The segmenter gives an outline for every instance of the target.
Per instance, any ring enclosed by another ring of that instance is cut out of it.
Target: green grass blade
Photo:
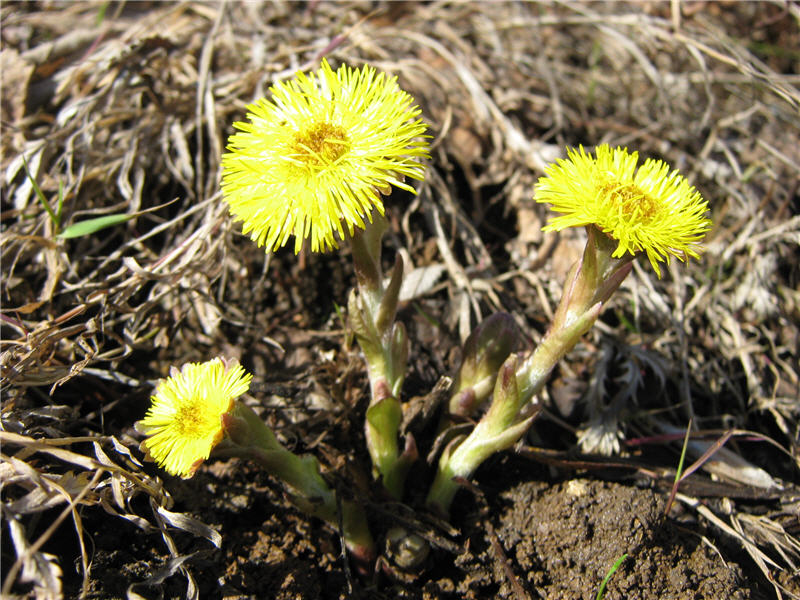
[[[64,185],[62,181],[59,181],[59,186],[55,213],[59,224],[60,225],[62,217],[63,206],[64,194]]]
[[[604,596],[606,587],[611,578],[621,565],[624,560],[629,556],[626,552],[616,561],[607,574],[601,584],[596,596],[596,600],[601,600]]]
[[[115,214],[89,219],[72,224],[63,231],[57,237],[61,239],[68,239],[90,235],[103,229],[121,224],[131,219],[136,218],[142,215],[159,210],[175,202],[177,198],[168,202],[143,210],[130,214]]]
[[[99,27],[104,21],[109,3],[110,2],[106,1],[102,2],[98,8],[98,11],[95,18],[95,26]]]
[[[25,172],[32,186],[37,197],[49,215],[55,227],[55,230],[58,231],[60,226],[60,214],[56,214],[51,207],[45,197],[41,189],[31,173],[25,156],[23,154],[22,159]],[[59,194],[59,205],[60,201],[61,192]]]
[[[682,449],[671,492],[665,507],[664,516],[668,515],[675,498],[682,476],[687,451],[692,427],[692,419],[690,419],[687,428]]]
[[[113,214],[82,221],[72,224],[56,237],[63,239],[68,239],[90,235],[103,229],[121,224],[132,218],[136,217],[138,214]]]

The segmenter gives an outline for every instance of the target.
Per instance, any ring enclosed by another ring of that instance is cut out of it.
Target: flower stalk
[[[491,406],[468,436],[452,440],[441,455],[436,478],[427,498],[428,507],[446,516],[458,487],[456,478],[467,478],[491,454],[510,447],[524,435],[540,408],[533,400],[542,389],[549,375],[557,363],[595,323],[605,304],[631,270],[633,259],[645,253],[657,275],[661,276],[659,263],[699,256],[699,242],[712,224],[704,215],[708,206],[698,192],[682,177],[661,161],[647,160],[637,168],[638,154],[603,145],[596,148],[596,158],[589,155],[582,149],[569,151],[569,158],[548,167],[536,186],[535,201],[551,203],[553,210],[564,214],[551,220],[544,230],[557,230],[571,226],[585,226],[588,234],[585,250],[568,275],[560,302],[550,328],[534,352],[520,363],[512,354],[498,373]],[[452,414],[472,410],[469,396],[458,390],[449,407]]]
[[[348,313],[353,331],[365,357],[370,385],[370,400],[365,419],[365,436],[375,476],[380,478],[385,488],[394,499],[401,499],[406,475],[411,464],[418,457],[413,436],[408,435],[402,453],[399,447],[399,429],[402,418],[402,408],[399,398],[405,375],[409,350],[407,334],[403,324],[395,321],[403,275],[403,260],[398,254],[389,282],[385,286],[380,264],[382,236],[388,226],[385,216],[377,215],[369,226],[353,235],[351,245],[358,289],[351,292],[348,303]]]
[[[617,258],[613,256],[616,245],[613,240],[593,226],[586,226],[588,237],[582,258],[574,264],[567,278],[560,301],[550,328],[533,353],[519,367],[520,391],[525,404],[540,392],[549,375],[560,359],[574,347],[583,335],[592,328],[607,301],[632,269],[633,255],[627,255]]]
[[[320,466],[316,457],[309,455],[298,456],[282,446],[272,431],[255,413],[251,408],[237,401],[231,411],[222,416],[222,423],[227,436],[213,452],[216,457],[237,457],[250,460],[260,465],[271,475],[282,481],[288,489],[288,496],[292,503],[305,513],[323,520],[336,531],[340,529],[350,554],[362,568],[371,564],[375,557],[375,549],[363,509],[359,504],[350,500],[338,501],[336,494],[320,475]]]
[[[426,500],[428,508],[442,515],[447,515],[453,499],[459,487],[458,478],[468,479],[481,463],[494,453],[507,449],[513,446],[530,426],[536,417],[536,413],[521,416],[522,401],[517,382],[517,373],[518,357],[513,353],[503,364],[499,371],[495,384],[492,402],[489,409],[469,435],[452,440],[445,449],[439,462],[437,473]]]
[[[551,327],[533,353],[520,363],[516,355],[511,355],[500,369],[494,389],[492,403],[477,425],[467,437],[451,441],[440,459],[436,477],[426,501],[429,508],[441,514],[447,514],[458,487],[456,478],[469,478],[481,463],[492,454],[509,448],[518,442],[532,424],[539,412],[540,406],[530,402],[541,390],[549,375],[560,359],[575,346],[582,336],[591,329],[609,298],[631,270],[633,256],[613,257],[614,242],[595,228],[587,227],[589,235],[583,256],[573,267],[568,278]]]
[[[142,443],[143,452],[171,474],[189,478],[210,455],[245,458],[258,463],[287,486],[291,501],[307,514],[321,518],[338,531],[341,517],[341,531],[348,549],[362,568],[370,565],[375,556],[375,549],[363,509],[353,501],[345,500],[340,503],[321,475],[319,463],[313,455],[297,456],[282,446],[272,431],[252,410],[236,398],[248,391],[251,378],[236,361],[226,361],[218,358],[204,363],[188,363],[181,369],[172,369],[170,377],[159,383],[146,416],[136,424],[137,430],[148,435]]]

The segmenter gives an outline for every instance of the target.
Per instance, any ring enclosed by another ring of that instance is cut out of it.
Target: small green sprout
[[[629,556],[626,552],[617,560],[608,572],[602,582],[599,588],[596,596],[596,600],[602,600],[604,596],[607,585],[611,578],[614,574],[619,568],[624,560]]]
[[[54,211],[45,197],[44,194],[30,171],[27,161],[23,155],[22,159],[25,172],[32,186],[37,197],[47,212],[54,226],[54,230],[58,231],[60,228],[63,204],[63,184],[59,181],[59,190],[56,203],[56,210]]]

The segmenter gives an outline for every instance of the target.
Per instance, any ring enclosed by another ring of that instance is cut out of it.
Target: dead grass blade
[[[82,572],[82,598],[88,593],[90,571],[88,555],[84,543],[85,533],[78,507],[99,505],[108,513],[130,521],[146,531],[160,531],[171,554],[177,558],[179,554],[170,534],[170,528],[179,529],[207,539],[218,548],[222,539],[218,532],[192,517],[168,510],[172,500],[158,479],[153,479],[140,470],[141,464],[131,455],[130,450],[114,437],[89,437],[52,439],[36,439],[0,430],[0,444],[5,451],[0,456],[4,500],[0,507],[7,522],[17,557],[9,569],[2,588],[3,597],[8,597],[15,583],[33,583],[38,598],[61,598],[61,571],[55,556],[41,550],[63,522],[71,516],[77,534]],[[26,515],[45,514],[65,503],[65,507],[53,519],[35,541],[28,542],[22,520]],[[135,512],[131,502],[140,493],[148,497],[155,525]],[[88,443],[94,449],[95,458],[63,447]],[[69,471],[59,474],[48,459],[78,467],[82,471]],[[106,444],[116,451],[116,462],[102,449]],[[182,568],[190,589],[197,589],[190,574]],[[18,488],[28,491],[21,495],[15,493]],[[9,454],[9,448],[19,448],[14,454]]]

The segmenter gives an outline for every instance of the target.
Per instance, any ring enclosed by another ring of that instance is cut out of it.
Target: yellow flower
[[[606,144],[596,147],[596,157],[586,154],[583,148],[568,150],[568,160],[560,159],[545,170],[546,176],[539,179],[534,196],[535,201],[550,204],[553,211],[563,214],[550,220],[543,230],[554,231],[573,226],[594,225],[619,243],[612,256],[621,257],[626,253],[637,254],[644,251],[660,279],[659,261],[669,262],[672,255],[683,261],[691,257],[698,258],[700,249],[699,243],[711,226],[711,221],[704,216],[709,207],[698,191],[675,170],[671,171],[663,161],[648,159],[637,169],[638,153],[619,148],[612,149]]]
[[[396,77],[390,79],[368,66],[358,69],[343,65],[335,73],[324,59],[318,73],[300,74],[290,81],[277,83],[270,88],[272,99],[263,98],[248,106],[248,121],[233,124],[239,131],[229,138],[228,152],[222,156],[222,192],[233,216],[243,221],[243,232],[269,251],[283,246],[291,235],[295,235],[295,254],[299,251],[305,238],[310,238],[312,252],[339,247],[334,232],[343,240],[346,229],[351,236],[355,227],[365,228],[365,216],[371,223],[373,207],[383,214],[384,210],[380,192],[388,193],[392,185],[414,193],[414,189],[403,181],[405,177],[422,180],[424,167],[415,159],[428,157],[428,142],[422,137],[427,127],[418,117],[421,109],[412,105],[413,98],[397,86]]]
[[[222,415],[230,411],[236,398],[247,391],[252,377],[240,365],[217,358],[204,363],[187,363],[179,370],[173,367],[169,377],[159,383],[151,400],[152,404],[143,420],[136,424],[137,430],[148,435],[142,445],[145,452],[169,473],[186,478],[191,477],[204,460],[208,458],[215,445],[221,441],[225,434],[221,420]]]

